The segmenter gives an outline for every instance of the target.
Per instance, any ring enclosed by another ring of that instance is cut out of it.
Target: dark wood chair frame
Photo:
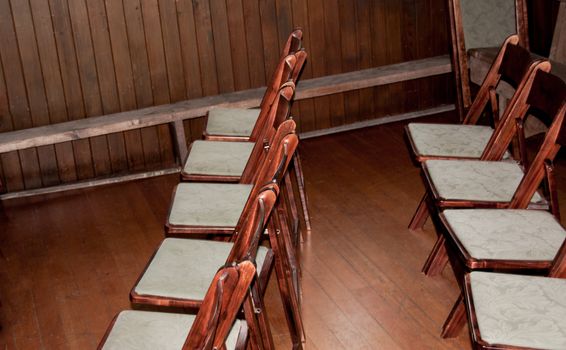
[[[510,142],[509,135],[506,131],[514,120],[512,116],[514,112],[514,107],[518,100],[521,92],[525,87],[529,75],[533,73],[535,69],[549,71],[551,66],[548,62],[539,60],[531,61],[529,53],[519,45],[519,39],[518,35],[512,35],[504,42],[463,122],[463,124],[476,124],[487,105],[491,102],[492,112],[497,104],[492,102],[495,90],[500,81],[504,81],[515,87],[516,91],[503,114],[498,120],[496,127],[480,159],[485,160],[497,160],[501,159]],[[425,193],[408,226],[410,230],[422,229],[429,215],[427,207],[427,193]],[[411,139],[407,137],[415,160],[420,164],[429,159],[459,159],[456,157],[449,158],[445,157],[417,156]],[[497,153],[493,148],[497,145]],[[494,115],[499,114],[495,110]]]
[[[566,110],[566,84],[556,77],[544,71],[539,70],[530,80],[533,87],[529,92],[525,91],[517,103],[517,109],[518,117],[527,115],[532,107],[544,113],[552,123],[537,154],[518,187],[511,201],[507,203],[476,203],[472,202],[450,203],[441,204],[442,200],[437,200],[440,210],[449,206],[460,207],[484,207],[517,209],[528,207],[531,199],[545,178],[550,176],[549,186],[555,195],[556,191],[551,163],[561,146],[566,144],[566,126],[564,122]],[[438,225],[440,234],[434,247],[423,269],[427,275],[435,275],[441,271],[449,260],[458,282],[462,282],[465,273],[474,270],[484,270],[504,272],[514,272],[546,274],[552,265],[552,261],[526,261],[473,259],[459,241],[441,212],[438,216],[440,225]],[[456,303],[443,327],[442,336],[447,337],[455,336],[462,326],[465,319],[465,313],[462,295]],[[556,200],[550,201],[553,208]]]
[[[467,51],[465,43],[464,27],[462,19],[461,0],[448,0],[451,37],[451,55],[453,70],[455,77],[457,96],[457,109],[462,119],[466,111],[472,103],[471,98],[468,60]],[[522,46],[529,49],[528,26],[528,21],[526,0],[515,0],[516,32]]]
[[[254,264],[247,260],[239,263],[224,266],[215,275],[203,301],[182,349],[223,349],[233,323],[243,306],[248,305],[247,309],[250,309],[250,301],[249,291],[256,274],[256,270]],[[248,325],[243,325],[237,339],[236,348],[241,350],[246,349],[248,340]],[[102,349],[116,321],[117,315],[112,321],[97,349]]]

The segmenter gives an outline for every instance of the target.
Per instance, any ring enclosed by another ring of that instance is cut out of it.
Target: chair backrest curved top
[[[240,311],[245,300],[249,294],[249,288],[256,274],[256,267],[249,261],[244,261],[237,264],[231,264],[220,268],[214,277],[193,324],[183,347],[183,350],[202,350],[225,349],[225,343],[237,315]]]
[[[510,84],[513,88],[517,89],[521,81],[526,75],[533,60],[528,50],[517,44],[507,43],[504,54],[499,69],[500,79]]]
[[[242,216],[234,233],[235,238],[233,247],[226,261],[226,264],[237,263],[244,260],[248,260],[255,262],[259,241],[268,221],[278,196],[279,192],[279,187],[275,184],[269,184],[259,189],[255,197]]]

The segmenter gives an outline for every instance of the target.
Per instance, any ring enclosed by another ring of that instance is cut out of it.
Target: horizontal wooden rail
[[[184,160],[187,153],[186,139],[183,126],[183,120],[205,116],[210,109],[217,107],[230,107],[251,108],[259,106],[266,88],[252,89],[188,100],[170,104],[100,116],[8,132],[0,133],[0,154],[18,150],[70,141],[168,123],[172,128],[175,146],[179,160]],[[449,73],[453,70],[448,54],[417,60],[317,78],[301,80],[295,95],[295,100],[305,99],[411,80]],[[1,200],[51,193],[173,173],[179,171],[179,166],[173,168],[77,182],[42,188],[7,193],[0,195]],[[349,125],[306,133],[304,137],[313,137],[357,128],[426,115],[452,109],[453,105],[440,107],[396,116],[391,116]]]
[[[135,129],[205,116],[207,111],[215,107],[235,107],[250,108],[259,106],[265,88],[258,88],[194,99],[171,104],[155,106],[147,108],[71,121],[55,124],[1,133],[0,138],[0,153],[47,145]],[[449,56],[445,55],[391,65],[311,79],[301,81],[297,89],[295,99],[298,100],[316,97],[387,84],[443,74],[451,72],[451,67]]]

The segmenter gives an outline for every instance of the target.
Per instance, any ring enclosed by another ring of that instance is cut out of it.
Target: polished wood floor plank
[[[458,294],[458,288],[450,268],[434,279],[426,277],[419,272],[437,236],[430,221],[422,231],[412,232],[405,228],[424,191],[418,168],[411,162],[403,136],[403,124],[398,123],[302,141],[301,152],[312,217],[312,232],[306,233],[298,254],[302,264],[303,312],[309,349],[464,349],[470,347],[467,331],[452,340],[442,340],[439,335],[442,324]],[[93,349],[118,310],[129,308],[128,292],[163,237],[163,228],[177,175],[54,195],[7,201],[0,216],[0,325],[0,349]],[[266,299],[276,349],[287,349],[291,346],[275,280],[271,279]],[[557,180],[562,207],[566,206],[562,184],[566,184],[566,168],[560,154],[557,160]],[[430,117],[431,121],[454,120],[450,115]]]

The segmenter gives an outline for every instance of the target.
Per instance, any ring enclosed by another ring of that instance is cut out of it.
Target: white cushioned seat
[[[214,108],[209,111],[206,128],[206,133],[210,135],[227,136],[233,136],[250,137],[251,134],[260,113],[260,109],[258,108],[249,109],[237,108]]]
[[[231,176],[241,176],[253,150],[254,146],[254,142],[232,142],[214,141],[198,140],[193,142],[186,162],[183,168],[183,173],[190,175],[208,175]]]
[[[157,312],[127,310],[120,312],[112,329],[103,347],[106,350],[125,350],[130,349],[141,350],[145,349],[150,350],[178,350],[182,349],[184,343],[193,324],[196,317],[195,315],[177,314]],[[239,333],[244,321],[236,320],[230,332],[226,341],[226,349],[235,349]]]
[[[138,283],[134,288],[134,292],[140,295],[168,297],[192,300],[202,300],[219,268],[224,265],[234,243],[204,240],[167,238],[162,243]],[[268,249],[260,245],[256,258],[257,272],[261,271]]]
[[[408,135],[412,140],[413,150],[416,156],[451,157],[480,158],[481,155],[494,131],[490,126],[452,124],[411,123],[410,123],[407,126]]]
[[[497,202],[510,202],[524,174],[519,165],[513,162],[499,161],[455,160],[429,160],[424,163],[430,179],[439,197],[440,198],[450,200],[463,200]],[[541,202],[542,199],[538,193],[535,193],[532,200],[534,202]]]
[[[173,196],[170,212],[167,221],[168,225],[227,227],[235,227],[241,215],[253,187],[253,185],[245,184],[205,183],[198,183],[181,183],[177,185],[174,197]]]
[[[554,278],[516,275],[482,272],[472,272],[469,277],[471,284],[471,292],[477,319],[481,339],[491,344],[501,344],[541,349],[566,349],[566,280]]]
[[[514,209],[449,209],[442,213],[451,231],[473,259],[552,261],[556,255],[566,237],[566,231],[557,221],[553,215],[548,212],[540,210]]]

